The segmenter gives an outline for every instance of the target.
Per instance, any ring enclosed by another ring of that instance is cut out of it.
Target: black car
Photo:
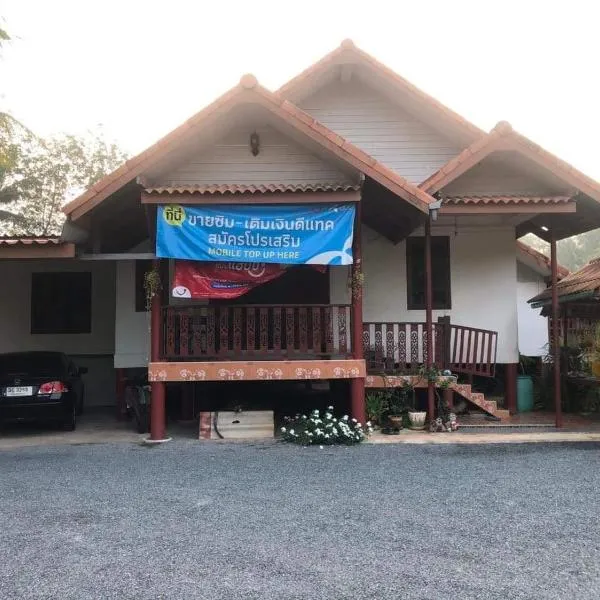
[[[0,420],[51,420],[59,422],[68,430],[74,430],[76,426],[76,416],[83,411],[84,388],[81,376],[88,371],[84,368],[78,368],[68,356],[59,352],[36,351],[4,354],[0,354]]]

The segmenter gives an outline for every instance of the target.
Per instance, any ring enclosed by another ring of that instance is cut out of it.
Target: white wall
[[[115,335],[115,346],[114,367],[121,368],[146,367],[149,360],[150,342],[149,333],[149,312],[135,312],[135,261],[119,261],[117,265],[116,290],[116,313],[114,329]]]
[[[22,260],[0,261],[0,281],[4,282],[0,303],[0,352],[28,350],[59,350],[71,355],[86,354],[112,354],[114,350],[115,279],[113,264],[99,261],[86,261],[66,260],[62,261],[46,260],[30,261]],[[92,273],[92,325],[90,334],[30,334],[31,304],[31,275],[35,272],[52,272],[55,271],[79,271]]]
[[[434,226],[433,235],[450,235],[451,288],[452,306],[450,310],[434,310],[434,317],[450,315],[452,323],[490,330],[498,331],[498,346],[497,363],[518,362],[517,342],[516,269],[514,229],[482,228],[478,230],[459,227],[457,233]],[[367,321],[425,321],[425,310],[407,310],[406,272],[406,246],[404,242],[394,245],[383,237],[364,226],[362,239],[363,247],[363,268],[365,281],[363,319]],[[347,287],[347,267],[332,267],[331,272],[331,303],[351,302]]]
[[[420,183],[459,153],[462,148],[443,136],[427,124],[417,119],[381,94],[359,81],[354,80],[348,83],[338,81],[328,84],[311,96],[300,102],[300,107],[322,123],[410,181],[416,183]]]
[[[526,194],[552,194],[560,191],[548,184],[525,172],[520,172],[515,168],[498,161],[487,159],[474,166],[443,189],[448,196],[463,194]]]
[[[518,275],[517,288],[518,332],[518,344],[520,353],[526,356],[545,356],[548,352],[548,323],[546,317],[541,316],[541,309],[532,309],[527,301],[547,288],[542,276],[524,265],[518,263],[517,268]]]
[[[15,261],[0,261],[0,279],[3,283],[3,290],[0,299],[0,352],[38,350],[61,351],[71,356],[78,365],[88,367],[89,371],[84,377],[86,391],[85,406],[114,404],[115,385],[112,358],[115,346],[114,333],[115,303],[115,268],[113,263],[97,261],[57,260]],[[31,276],[33,272],[78,271],[92,272],[92,325],[90,334],[31,334]]]
[[[334,183],[349,182],[348,177],[272,127],[256,127],[249,126],[235,128],[216,144],[173,171],[160,177],[160,183],[166,185],[224,184],[313,183]],[[253,156],[249,147],[249,137],[256,130],[259,135],[260,150],[257,156]]]

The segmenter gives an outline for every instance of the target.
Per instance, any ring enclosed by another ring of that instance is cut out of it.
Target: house
[[[600,317],[600,307],[598,303],[600,296],[600,257],[596,257],[578,270],[563,277],[556,287],[557,296],[559,305],[559,320],[557,325],[560,341],[565,347],[571,344],[578,345],[584,338],[592,336],[596,337],[598,324]],[[541,309],[541,316],[551,316],[552,293],[548,288],[540,291],[528,300],[531,307],[535,309]]]
[[[485,133],[347,41],[275,92],[263,88],[252,75],[244,75],[238,85],[64,207],[67,219],[61,240],[9,240],[0,247],[0,269],[10,293],[4,298],[2,349],[59,347],[95,362],[98,381],[110,364],[120,379],[124,368],[147,368],[152,385],[152,440],[163,440],[166,386],[190,390],[217,380],[337,380],[347,386],[352,414],[364,420],[365,387],[402,384],[397,372],[414,373],[422,366],[447,368],[468,378],[450,389],[500,419],[509,414],[471,389],[468,377],[493,375],[496,363],[506,365],[508,409],[514,410],[519,343],[518,279],[514,240],[531,232],[551,243],[554,267],[556,241],[600,226],[600,185],[500,122],[490,133]],[[276,278],[231,301],[188,298],[188,287],[178,284],[183,298],[173,298],[170,287],[184,257],[244,267],[250,261],[285,264]],[[250,239],[254,231],[248,224],[256,217],[256,231],[270,233],[281,226],[302,251],[282,251],[282,236]],[[323,269],[287,263],[324,261],[302,255],[305,240],[332,257]],[[148,314],[142,282],[152,263],[151,310]],[[435,412],[432,380],[426,379],[428,415]],[[341,248],[325,246],[344,233],[349,234]],[[201,409],[201,428],[209,427],[207,408]],[[263,238],[271,254],[254,250]],[[231,233],[245,223],[248,236]],[[297,228],[283,214],[300,220]]]

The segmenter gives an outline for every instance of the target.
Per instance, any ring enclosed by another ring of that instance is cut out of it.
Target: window
[[[437,236],[431,238],[433,309],[451,309],[450,279],[450,263],[449,240],[448,236]],[[408,237],[406,243],[407,277],[407,309],[412,310],[425,309],[425,276],[424,237]]]
[[[146,301],[146,295],[144,283],[146,273],[152,270],[153,263],[152,260],[137,260],[135,263],[135,312],[144,312],[147,310]]]
[[[91,333],[91,272],[52,272],[50,273],[32,273],[31,302],[31,334],[38,334]]]

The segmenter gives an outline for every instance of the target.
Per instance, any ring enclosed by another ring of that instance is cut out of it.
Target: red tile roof
[[[600,184],[591,179],[513,130],[508,123],[500,122],[490,133],[486,134],[427,94],[417,88],[353,44],[350,40],[346,40],[335,50],[286,84],[275,94],[259,86],[254,75],[244,75],[239,84],[145,151],[127,161],[116,170],[99,181],[83,194],[65,206],[63,210],[73,220],[77,220],[104,200],[143,173],[178,147],[181,142],[199,134],[208,120],[225,113],[235,106],[244,103],[259,104],[321,146],[425,213],[433,199],[430,195],[441,189],[491,153],[500,150],[514,150],[550,170],[568,184],[600,204]],[[387,79],[417,100],[444,115],[474,142],[417,187],[310,116],[282,97],[303,86],[309,79],[334,65],[347,63],[360,64]],[[532,202],[525,195],[510,202]]]
[[[475,196],[471,195],[469,196],[454,196],[444,197],[443,204],[454,205],[481,204],[486,205],[490,204],[501,205],[524,204],[559,204],[571,202],[571,197],[567,196],[537,196],[515,195],[479,195]]]
[[[63,241],[57,237],[53,237],[39,236],[41,237],[27,236],[20,237],[14,236],[5,236],[0,238],[0,259],[33,259],[56,258],[75,258],[75,244]]]
[[[596,258],[577,271],[568,275],[557,284],[557,289],[559,300],[566,301],[571,297],[574,299],[578,296],[587,296],[600,297],[600,258]],[[551,302],[552,290],[549,288],[528,301],[533,307],[540,306]]]
[[[360,190],[360,184],[340,183],[310,183],[306,184],[222,184],[200,185],[171,186],[153,187],[145,188],[146,193],[189,194],[211,195],[218,194],[222,195],[227,194],[263,194],[283,192],[324,192],[347,191],[356,191]]]
[[[259,105],[337,157],[376,181],[423,212],[428,213],[428,204],[434,201],[431,196],[317,121],[312,117],[289,102],[259,85],[254,76],[246,75],[240,79],[240,84],[228,92],[142,153],[129,160],[116,170],[99,181],[83,194],[65,206],[63,210],[72,220],[76,220],[162,159],[179,144],[192,135],[198,135],[199,126],[204,125],[206,121],[216,115],[225,113],[235,106],[250,103]]]
[[[530,257],[543,269],[551,273],[551,264],[550,257],[538,251],[531,246],[520,241],[517,241],[517,249]],[[570,271],[565,267],[564,267],[559,264],[557,268],[558,279],[562,279],[569,275]]]
[[[0,238],[0,245],[9,246],[16,246],[20,245],[24,246],[37,245],[41,246],[50,245],[59,245],[62,243],[59,237],[22,237],[4,236]]]
[[[600,203],[600,184],[582,173],[566,162],[561,160],[530,140],[513,130],[509,123],[502,121],[497,124],[489,134],[485,134],[443,166],[426,180],[420,184],[420,188],[431,193],[435,193],[495,151],[515,151],[549,170],[568,184]]]
[[[467,134],[471,140],[485,134],[482,130],[398,74],[364,51],[357,47],[351,39],[346,39],[334,50],[280,87],[276,92],[280,96],[289,97],[303,87],[314,77],[326,71],[336,65],[346,63],[359,64],[364,66],[393,84],[419,102],[423,103],[444,117]]]

